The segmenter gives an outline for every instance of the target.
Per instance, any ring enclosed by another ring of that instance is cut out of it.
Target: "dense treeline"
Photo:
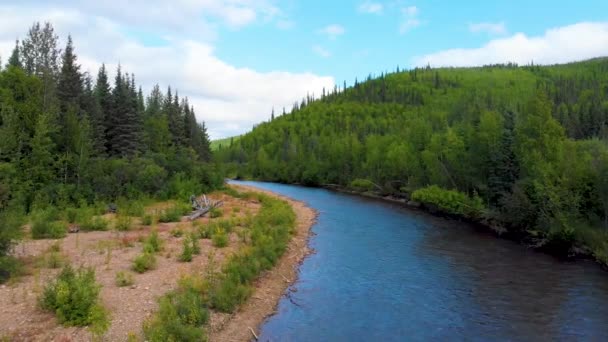
[[[295,105],[291,112],[259,125],[232,145],[217,152],[217,159],[230,164],[239,176],[310,185],[335,184],[345,186],[370,183],[372,188],[386,194],[417,194],[417,199],[455,210],[468,206],[458,193],[464,194],[475,207],[476,219],[488,221],[495,227],[521,237],[532,237],[538,245],[570,251],[573,244],[591,248],[598,259],[608,262],[608,59],[596,59],[584,62],[553,66],[533,66],[499,65],[476,68],[417,69],[386,74],[341,90],[323,91],[320,100],[308,97]]]
[[[194,109],[185,97],[181,97],[170,87],[164,95],[157,84],[146,98],[136,84],[134,75],[124,72],[119,66],[112,86],[103,64],[94,79],[80,68],[71,37],[62,51],[52,25],[35,23],[21,42],[17,41],[13,52],[4,68],[0,67],[0,224],[0,258],[7,253],[11,243],[19,234],[19,216],[52,206],[59,207],[88,205],[100,201],[113,201],[120,197],[183,197],[219,185],[222,181],[209,165],[211,154],[205,126],[196,121]]]

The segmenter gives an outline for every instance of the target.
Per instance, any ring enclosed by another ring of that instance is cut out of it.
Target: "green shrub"
[[[209,318],[209,313],[204,298],[199,289],[189,286],[181,285],[177,290],[164,296],[159,299],[159,309],[157,313],[144,323],[144,334],[147,341],[154,342],[177,341],[191,342],[206,341],[204,326],[207,322]]]
[[[223,213],[221,209],[217,208],[213,207],[215,208],[211,208],[209,212],[209,216],[210,218],[214,218],[221,217]]]
[[[132,219],[130,216],[122,215],[123,214],[116,216],[115,228],[116,230],[121,231],[128,231],[131,227],[132,223]]]
[[[35,239],[46,239],[50,238],[54,239],[61,238],[65,237],[67,233],[67,224],[63,222],[57,221],[50,221],[45,217],[38,217],[33,223],[31,228],[32,238]]]
[[[201,253],[201,249],[199,244],[198,237],[195,233],[193,233],[193,232],[189,234],[189,238],[192,245],[192,250],[194,254],[198,255]]]
[[[371,191],[377,188],[375,184],[371,181],[366,179],[354,179],[350,184],[350,188],[357,191]]]
[[[68,265],[61,272],[55,280],[46,286],[40,300],[40,304],[43,309],[54,312],[61,324],[72,326],[84,326],[88,325],[107,326],[107,317],[104,310],[100,306],[98,300],[98,295],[101,287],[96,283],[94,270],[89,268],[82,268],[75,271],[72,267]]]
[[[47,268],[48,268],[56,269],[62,267],[64,263],[64,259],[62,255],[57,251],[52,251],[46,256],[45,260],[45,264]]]
[[[194,251],[193,250],[193,245],[191,239],[188,237],[183,239],[183,249],[181,254],[179,257],[179,261],[184,262],[191,262],[193,258]]]
[[[197,227],[197,230],[200,238],[205,239],[210,239],[213,234],[214,228],[209,224],[205,224],[207,225],[202,225]]]
[[[250,237],[250,247],[234,255],[227,261],[218,280],[211,287],[209,296],[212,307],[222,312],[232,312],[240,305],[245,302],[252,292],[252,284],[262,271],[270,269],[285,251],[289,238],[295,224],[295,214],[289,204],[262,194],[257,196],[263,206],[250,224],[249,233]]]
[[[145,252],[135,258],[133,262],[133,270],[137,272],[138,273],[143,273],[156,267],[156,258],[153,254]]]
[[[116,279],[116,285],[120,287],[129,286],[134,284],[134,279],[133,274],[124,271],[120,271],[116,273],[115,281]]]
[[[173,206],[162,211],[159,216],[158,221],[164,223],[177,222],[181,221],[181,217],[186,214],[190,212],[190,208],[180,204],[177,204]]]
[[[143,216],[142,217],[142,225],[149,226],[153,224],[154,223],[154,219],[152,215],[148,214],[147,214]]]
[[[213,246],[220,248],[226,247],[228,244],[228,236],[225,231],[221,229],[217,229],[213,234],[211,240],[212,238],[212,242]]]
[[[153,230],[151,234],[144,240],[144,252],[152,254],[160,252],[162,249],[162,241],[159,236],[157,231]]]
[[[483,204],[483,200],[477,195],[470,197],[466,194],[455,190],[449,190],[443,189],[435,185],[434,185],[417,190],[412,193],[412,199],[415,201],[436,206],[441,210],[449,214],[459,215],[467,218],[476,219],[481,217],[485,209]]]
[[[11,278],[17,276],[23,272],[23,265],[19,261],[19,260],[11,256],[0,256],[0,284],[3,284]]]
[[[75,223],[79,215],[78,209],[74,208],[69,208],[65,210],[66,214],[66,219],[68,222],[69,223]]]
[[[93,217],[88,217],[83,219],[79,224],[80,228],[84,231],[104,231],[108,229],[108,225],[109,225],[108,221],[104,218],[99,216],[95,216]]]
[[[171,230],[170,234],[174,237],[179,237],[183,236],[183,230],[180,228],[175,228]]]

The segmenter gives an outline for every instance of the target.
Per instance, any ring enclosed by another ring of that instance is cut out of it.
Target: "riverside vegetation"
[[[6,65],[0,65],[0,223],[0,283],[19,272],[19,264],[11,255],[11,248],[23,235],[22,225],[29,222],[31,235],[35,239],[64,237],[69,224],[75,224],[85,231],[108,229],[108,222],[101,216],[109,203],[116,203],[120,211],[115,228],[126,231],[131,224],[131,216],[142,216],[144,203],[175,198],[185,201],[192,193],[202,193],[221,186],[223,179],[209,162],[211,154],[205,125],[196,122],[194,108],[170,86],[164,95],[157,84],[146,98],[141,88],[136,86],[135,76],[117,67],[114,83],[110,84],[105,65],[101,66],[93,83],[92,76],[80,69],[72,40],[68,36],[64,50],[59,49],[59,39],[50,23],[34,23],[22,41],[18,41]],[[183,206],[177,206],[161,214],[159,220],[166,222],[172,221],[183,212]],[[149,215],[144,221],[152,223]]]
[[[537,66],[497,65],[474,68],[420,68],[383,74],[341,89],[324,90],[320,97],[309,96],[294,105],[290,113],[276,116],[273,111],[270,119],[216,152],[216,159],[225,164],[226,172],[234,177],[317,186],[328,184],[409,198],[453,214],[484,222],[499,232],[561,255],[590,254],[601,263],[608,264],[608,58],[599,58],[587,61],[555,66]]]

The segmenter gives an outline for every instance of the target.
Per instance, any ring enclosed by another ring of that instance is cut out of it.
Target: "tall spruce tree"
[[[80,66],[77,62],[77,57],[74,52],[73,42],[71,36],[68,36],[68,40],[62,58],[62,62],[61,71],[59,75],[59,81],[57,87],[57,95],[59,99],[61,111],[65,112],[69,106],[74,106],[78,107],[83,91],[83,82],[82,75],[80,71]]]
[[[7,68],[13,66],[11,67],[23,68],[23,65],[21,61],[20,50],[19,44],[19,40],[16,40],[15,46],[7,62]]]
[[[110,126],[110,113],[112,109],[112,96],[105,65],[103,63],[98,72],[96,83],[94,90],[95,98],[99,108],[99,114],[96,116],[91,115],[92,131],[94,132],[94,136],[99,138],[95,145],[97,152],[103,154],[110,150],[109,128]]]

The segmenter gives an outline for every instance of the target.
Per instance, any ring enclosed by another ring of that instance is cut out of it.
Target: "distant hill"
[[[568,249],[574,242],[593,247],[597,258],[608,260],[608,100],[608,59],[599,58],[587,61],[551,66],[531,66],[501,65],[473,68],[426,68],[395,72],[368,78],[345,90],[326,90],[320,99],[307,98],[295,105],[291,113],[260,124],[231,147],[216,153],[216,159],[231,165],[240,175],[271,181],[312,185],[333,184],[396,194],[406,193],[449,212],[491,222],[514,233],[521,232],[532,234],[543,244],[555,243],[555,248]]]
[[[233,136],[235,137],[230,137],[211,141],[210,146],[210,147],[212,151],[216,151],[220,149],[221,148],[229,148],[232,140],[233,143],[239,140],[241,136]]]

